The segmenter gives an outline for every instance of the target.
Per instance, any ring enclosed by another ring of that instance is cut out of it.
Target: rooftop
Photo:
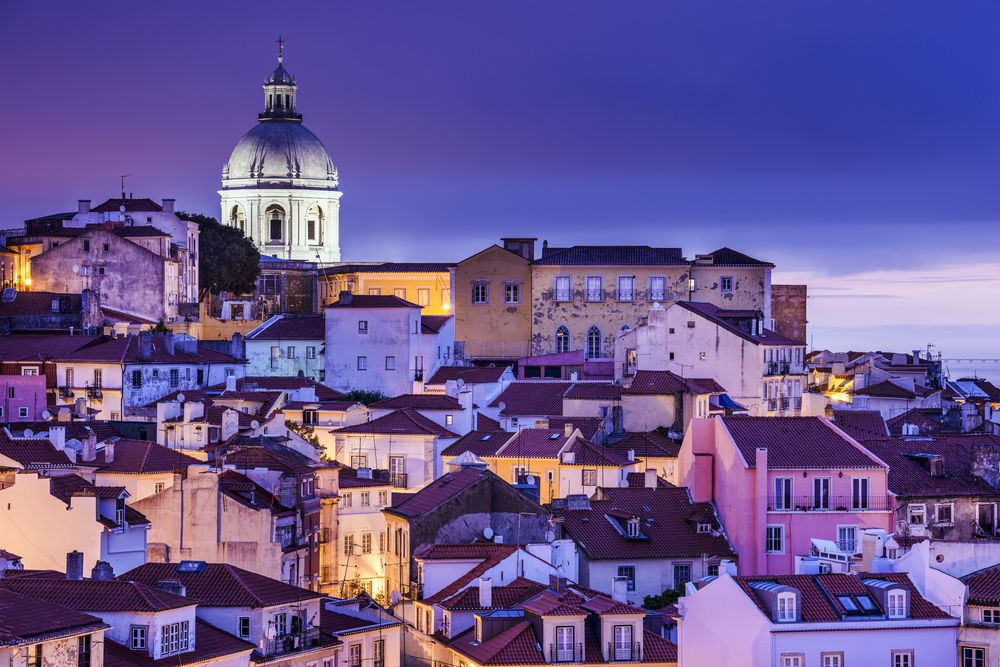
[[[754,417],[733,416],[720,418],[732,438],[748,468],[756,468],[756,448],[767,448],[768,469],[880,469],[886,466],[862,448],[858,447],[822,418],[818,417]]]
[[[457,434],[441,426],[414,410],[406,408],[400,409],[366,423],[343,427],[332,431],[336,434],[367,434],[432,436],[447,438],[459,438]]]

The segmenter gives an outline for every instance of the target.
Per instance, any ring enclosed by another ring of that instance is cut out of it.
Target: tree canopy
[[[216,295],[223,291],[241,294],[253,292],[260,270],[259,266],[260,254],[253,242],[238,228],[221,224],[214,218],[198,214],[193,214],[181,211],[175,214],[180,218],[198,223],[200,228],[200,237],[198,253],[200,292],[199,297],[202,301],[209,292]]]
[[[372,403],[390,398],[377,390],[367,390],[355,389],[346,393],[341,400],[352,401],[359,402],[366,406]]]

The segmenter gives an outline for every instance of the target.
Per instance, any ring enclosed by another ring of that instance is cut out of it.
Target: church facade
[[[277,69],[264,79],[264,112],[260,113],[258,124],[239,141],[223,170],[221,197],[221,222],[241,228],[256,244],[262,255],[281,259],[328,263],[340,261],[339,232],[339,204],[338,174],[323,143],[302,124],[302,116],[297,107],[297,85],[294,77],[282,67],[283,56],[279,53]]]

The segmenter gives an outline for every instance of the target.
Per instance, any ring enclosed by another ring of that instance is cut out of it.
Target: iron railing
[[[794,409],[797,410],[801,410],[802,408],[802,397],[796,397],[794,400]]]
[[[636,374],[637,370],[636,364],[631,364],[626,361],[623,365],[623,375],[628,376],[633,376]]]
[[[400,488],[404,489],[408,488],[407,481],[407,473],[399,472],[390,472],[390,482],[394,488]]]
[[[780,410],[784,411],[789,409],[790,402],[788,397],[780,397]]]
[[[102,390],[101,386],[91,386],[86,389],[87,398],[92,399],[100,399],[103,397]]]
[[[589,288],[586,292],[586,301],[603,301],[604,299],[603,289],[593,290]]]
[[[61,398],[69,398],[74,396],[73,389],[67,386],[57,388]]]
[[[887,511],[890,507],[889,496],[835,496],[824,494],[822,495],[794,496],[788,495],[768,496],[768,511],[849,511],[853,512],[862,511]]]
[[[778,362],[765,362],[764,366],[763,375],[768,376],[778,375]]]
[[[619,290],[618,295],[618,301],[634,301],[636,295],[634,290]]]
[[[567,289],[554,289],[554,294],[553,301],[571,301],[571,290]]]
[[[641,661],[641,643],[637,642],[608,642],[608,650],[607,654],[610,661]]]
[[[579,662],[583,660],[583,645],[580,643],[554,643],[550,645],[550,662]]]
[[[778,403],[777,399],[768,399],[767,404],[767,408],[769,412],[776,412]]]
[[[265,658],[268,659],[293,653],[297,653],[320,645],[322,640],[319,627],[305,629],[299,632],[282,635],[271,639],[264,639],[262,649]]]

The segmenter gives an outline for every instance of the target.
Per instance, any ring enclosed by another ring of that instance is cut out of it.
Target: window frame
[[[798,603],[796,594],[789,591],[784,591],[778,593],[775,597],[775,607],[776,621],[780,623],[790,622],[794,622],[798,619],[797,611]]]
[[[720,276],[720,292],[734,292],[734,280],[733,276]],[[727,288],[726,286],[726,281],[729,281]]]
[[[907,618],[907,591],[896,589],[887,591],[886,596],[886,612],[887,618],[894,619]],[[896,613],[892,612],[896,609]]]
[[[597,468],[592,469],[584,468],[582,472],[581,482],[582,486],[597,486]],[[588,476],[592,480],[588,483]]]
[[[636,591],[636,574],[637,566],[634,564],[619,564],[617,567],[617,576],[622,577],[627,579],[627,591],[632,592]]]
[[[367,355],[359,355],[357,358],[357,371],[367,371]]]
[[[431,305],[430,292],[430,288],[416,288],[417,295],[417,299],[416,304],[424,307],[428,307]]]
[[[395,365],[395,359],[394,355],[390,355],[385,357],[385,370],[389,370],[393,371],[396,370]]]
[[[552,302],[569,302],[573,301],[572,278],[570,275],[563,274],[554,276],[553,283],[553,293]],[[566,287],[560,288],[562,282]]]
[[[988,666],[988,647],[984,646],[976,646],[964,644],[960,644],[959,647],[961,651],[960,660],[960,667],[965,667],[968,665],[972,667],[976,667],[979,665]],[[973,655],[967,657],[966,652],[973,652]],[[975,652],[981,653],[981,656],[976,656]]]
[[[589,274],[585,276],[584,289],[584,301],[589,302],[601,302],[605,301],[605,287],[603,281],[603,275]],[[596,288],[592,286],[592,280],[597,286]]]
[[[508,281],[503,282],[504,290],[504,305],[519,305],[521,302],[521,286],[520,282]]]
[[[791,510],[794,506],[794,477],[788,476],[777,476],[773,478],[774,501],[772,506],[775,511],[786,511]],[[784,487],[779,494],[779,485]]]
[[[780,555],[785,553],[785,540],[784,538],[785,528],[784,524],[767,524],[765,528],[765,553],[769,555]],[[776,535],[772,534],[776,531]]]
[[[92,661],[93,642],[91,633],[78,637],[78,650],[77,663],[78,667],[91,667]]]
[[[647,301],[660,302],[666,300],[667,288],[667,277],[663,275],[651,275],[649,278]],[[662,285],[659,289],[659,292],[654,286],[654,280],[658,281],[662,281]]]
[[[779,659],[779,663],[780,667],[805,667],[805,653],[781,653]]]
[[[586,338],[585,359],[604,359],[604,346],[603,333],[600,327],[596,324],[592,324],[587,328]],[[594,354],[594,335],[596,333],[596,346],[597,355]]]
[[[616,282],[616,300],[622,302],[633,302],[637,301],[636,279],[636,275],[618,275]],[[622,286],[624,280],[631,285],[627,291],[623,291]]]
[[[941,503],[935,505],[935,517],[937,525],[954,525],[954,503]],[[946,521],[941,518],[941,509],[947,509],[948,513],[948,518]]]
[[[238,616],[237,629],[238,631],[237,636],[244,639],[248,639],[251,634],[251,616]],[[245,633],[244,630],[244,624],[245,626]]]
[[[852,511],[867,511],[870,507],[871,478],[867,476],[851,476],[851,507]],[[863,496],[859,491],[864,490]]]
[[[914,651],[911,649],[891,650],[890,656],[891,658],[891,667],[914,667]]]
[[[131,650],[147,650],[148,638],[148,625],[136,625],[134,624],[130,626],[129,641],[129,646]]]
[[[554,336],[554,348],[556,354],[563,354],[572,351],[572,335],[567,324],[560,324],[556,329]],[[565,332],[565,335],[560,334],[561,330]],[[560,344],[565,340],[565,346]]]
[[[472,281],[472,305],[489,305],[489,281]]]
[[[675,589],[681,585],[691,581],[693,581],[693,564],[689,560],[684,562],[674,562],[672,565],[672,579]],[[687,568],[687,578],[682,581],[678,582],[678,568]]]
[[[858,547],[859,542],[858,538],[859,530],[858,524],[838,524],[836,527],[837,533],[837,537],[836,541],[839,549],[844,550],[843,546],[847,540],[841,539],[841,530],[849,530],[853,531],[853,537],[852,542],[855,546],[852,552],[856,552]]]

